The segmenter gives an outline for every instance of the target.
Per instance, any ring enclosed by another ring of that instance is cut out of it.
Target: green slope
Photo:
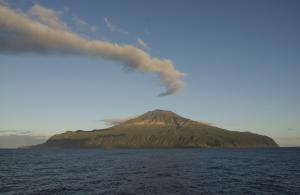
[[[230,131],[181,117],[173,112],[160,110],[155,110],[146,113],[136,118],[124,122],[120,124],[107,129],[88,131],[67,132],[53,136],[43,144],[34,146],[40,148],[121,148],[162,148],[185,147],[276,147],[277,145],[272,139],[266,136],[245,132]]]

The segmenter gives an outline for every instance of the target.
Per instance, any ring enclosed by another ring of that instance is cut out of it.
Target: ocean
[[[0,195],[17,194],[78,194],[82,195],[89,194],[160,194],[231,194],[300,194],[300,148],[271,148],[249,149],[212,149],[114,149],[108,150],[100,149],[54,150],[0,149]]]

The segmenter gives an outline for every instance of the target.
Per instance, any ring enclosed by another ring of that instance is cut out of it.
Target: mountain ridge
[[[34,148],[163,148],[186,147],[278,147],[274,140],[266,136],[261,135],[248,132],[231,131],[192,120],[187,118],[182,117],[174,112],[157,109],[152,111],[147,112],[135,118],[130,119],[120,123],[120,124],[104,129],[98,129],[90,131],[83,131],[67,132],[60,134],[54,135],[43,144],[34,146]]]

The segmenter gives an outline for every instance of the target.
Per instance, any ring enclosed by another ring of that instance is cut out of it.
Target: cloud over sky
[[[31,135],[32,133],[31,131],[27,130],[18,130],[2,129],[1,127],[0,132],[0,136],[3,135]]]
[[[143,40],[141,38],[137,37],[137,41],[139,45],[148,50],[150,50],[151,49],[147,43]]]
[[[73,16],[72,20],[73,20],[76,25],[82,28],[86,28],[90,30],[91,32],[95,32],[97,31],[97,27],[95,25],[91,25],[89,24],[81,18],[77,16]]]
[[[115,118],[109,118],[101,120],[103,123],[104,121],[106,125],[113,126],[118,125],[124,122],[133,118],[134,118],[133,116],[131,117]]]
[[[127,68],[144,72],[156,73],[159,77],[160,83],[167,89],[158,96],[168,95],[179,91],[184,88],[182,78],[185,74],[175,68],[170,59],[161,59],[153,57],[144,51],[132,45],[121,45],[105,41],[97,40],[91,40],[81,36],[68,30],[67,26],[63,21],[59,20],[60,13],[36,4],[26,13],[14,10],[6,6],[0,4],[0,53],[10,54],[33,53],[44,55],[53,55],[57,54],[62,55],[78,55],[99,57],[117,62],[123,65]]]
[[[62,13],[62,12],[49,9],[46,8],[38,4],[34,4],[30,10],[28,11],[27,15],[31,18],[35,20],[52,28],[60,30],[67,30],[67,25],[63,22],[59,20],[59,15],[63,14]]]
[[[119,27],[114,24],[106,17],[104,17],[103,20],[106,26],[110,32],[118,32],[122,34],[129,34],[127,31]]]

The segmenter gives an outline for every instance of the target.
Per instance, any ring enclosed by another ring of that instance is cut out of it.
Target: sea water
[[[0,149],[0,194],[109,194],[229,194],[300,194],[300,148],[218,149],[202,149],[113,149],[109,150],[99,149],[56,150]]]

